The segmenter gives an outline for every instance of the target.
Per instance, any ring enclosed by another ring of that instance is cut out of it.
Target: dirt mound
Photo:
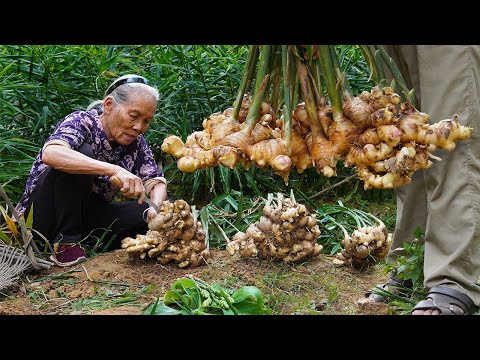
[[[212,257],[208,260],[208,264],[191,269],[180,269],[174,264],[162,265],[150,259],[145,260],[133,259],[123,250],[117,250],[108,253],[100,254],[79,265],[69,268],[52,267],[51,269],[24,275],[19,285],[4,290],[0,298],[0,314],[4,315],[81,314],[101,314],[141,315],[148,305],[164,294],[175,280],[189,274],[202,279],[210,284],[217,283],[225,287],[237,289],[244,285],[257,286],[263,293],[265,302],[274,314],[388,314],[388,307],[382,303],[371,306],[358,306],[355,302],[371,287],[385,280],[387,276],[378,268],[373,267],[364,272],[345,267],[337,267],[332,264],[332,257],[324,255],[300,264],[290,264],[271,262],[258,259],[247,259],[229,255],[225,250],[212,250]]]

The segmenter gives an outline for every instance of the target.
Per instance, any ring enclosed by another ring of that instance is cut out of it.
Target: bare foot
[[[439,310],[435,309],[429,309],[424,311],[422,310],[416,310],[412,312],[412,315],[439,315],[442,313]]]
[[[362,298],[358,300],[357,299],[357,304],[361,305],[366,304],[373,303],[377,303],[377,302],[373,294],[371,294],[367,297]]]
[[[431,308],[424,309],[420,310],[414,310],[411,315],[441,315],[441,311],[437,308],[436,307],[431,297],[427,297],[426,300],[428,300],[432,302],[431,304]],[[460,307],[454,304],[449,303],[448,306],[451,309],[452,313],[462,315],[464,314],[464,310]]]

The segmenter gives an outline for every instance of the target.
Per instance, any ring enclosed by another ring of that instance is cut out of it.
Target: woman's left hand
[[[166,186],[164,183],[157,183],[152,189],[149,194],[150,199],[157,205],[160,210],[163,201],[167,199]],[[153,208],[149,208],[149,209],[147,213],[147,222],[151,221],[157,214],[157,213]]]
[[[146,220],[148,224],[157,214],[156,210],[150,207],[148,210]]]

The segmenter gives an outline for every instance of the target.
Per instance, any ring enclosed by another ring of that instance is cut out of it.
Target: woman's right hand
[[[143,201],[145,194],[145,189],[141,178],[133,174],[125,169],[121,168],[112,175],[119,179],[123,185],[120,189],[124,196],[128,198],[138,198]]]

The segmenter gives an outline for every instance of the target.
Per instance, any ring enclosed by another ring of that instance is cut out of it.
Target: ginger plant
[[[354,231],[350,237],[345,230],[345,236],[342,242],[343,250],[337,253],[333,262],[336,265],[346,265],[357,268],[361,268],[368,267],[370,264],[382,261],[386,258],[392,242],[392,234],[388,232],[384,224],[381,220],[377,219],[379,225],[375,226],[368,226],[360,228]]]
[[[269,194],[267,202],[263,209],[263,214],[258,221],[250,225],[245,232],[238,231],[227,245],[226,249],[232,256],[238,253],[243,257],[256,257],[289,263],[295,263],[319,255],[323,247],[316,243],[320,233],[316,218],[310,214],[304,205],[296,202],[292,192],[290,199],[285,197],[279,192],[275,203],[273,194]]]
[[[376,86],[354,97],[351,93],[347,77],[341,70],[335,48],[330,45],[266,45],[251,47],[234,107],[211,115],[203,121],[203,130],[189,135],[184,143],[179,137],[172,135],[163,140],[162,150],[177,158],[177,166],[181,171],[190,172],[218,165],[233,168],[241,163],[247,170],[252,164],[265,169],[270,168],[288,184],[289,173],[295,168],[299,173],[313,166],[319,174],[328,177],[336,176],[337,162],[343,161],[345,166],[355,168],[357,174],[364,182],[364,189],[379,188],[392,189],[409,183],[414,172],[432,166],[432,160],[441,160],[431,153],[440,148],[450,151],[455,149],[456,142],[470,138],[473,129],[460,124],[457,115],[434,124],[429,124],[429,117],[415,108],[413,90],[408,90],[398,70],[383,48],[368,45],[361,48],[371,68]],[[390,86],[385,85],[383,61],[395,77]],[[248,85],[252,80],[257,61],[259,62],[253,96]],[[407,101],[401,103],[401,97],[394,90],[398,83]],[[296,88],[301,90],[302,101],[298,101]],[[278,86],[283,75],[283,92]],[[325,84],[328,93],[322,93]],[[274,87],[270,93],[271,82]]]
[[[205,232],[198,218],[198,212],[194,206],[190,207],[186,201],[180,199],[173,202],[167,200],[163,202],[159,212],[148,224],[149,229],[145,235],[139,233],[135,238],[127,237],[122,240],[122,248],[126,250],[129,255],[144,259],[147,257],[155,259],[161,264],[166,264],[172,262],[176,263],[180,268],[189,267],[196,267],[206,262],[210,255],[208,244],[205,244]]]

